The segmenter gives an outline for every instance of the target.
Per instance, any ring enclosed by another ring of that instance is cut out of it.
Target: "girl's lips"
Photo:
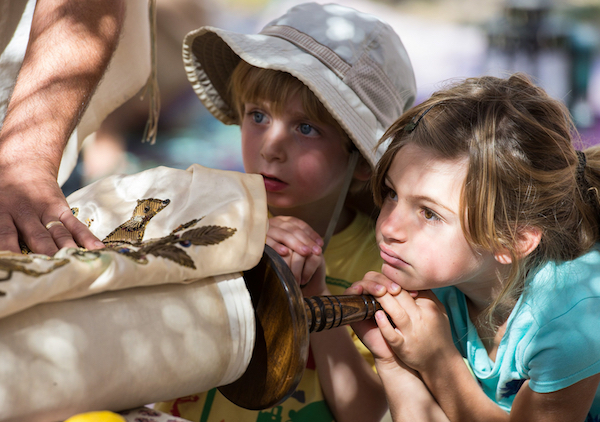
[[[287,183],[284,182],[274,177],[267,175],[263,174],[264,183],[265,185],[266,191],[271,192],[277,192],[283,190],[286,186],[287,188]]]
[[[395,268],[404,268],[411,265],[405,261],[398,257],[395,253],[385,246],[380,244],[379,246],[380,250],[380,255],[385,263]]]

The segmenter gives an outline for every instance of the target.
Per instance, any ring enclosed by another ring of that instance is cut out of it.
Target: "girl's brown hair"
[[[388,129],[381,142],[391,142],[379,163],[372,179],[376,204],[381,205],[385,191],[385,176],[395,155],[409,142],[433,152],[443,159],[451,160],[468,157],[469,163],[461,200],[461,212],[464,216],[463,230],[468,241],[474,248],[493,252],[508,251],[512,258],[511,272],[503,281],[503,290],[487,310],[490,317],[504,305],[511,307],[522,292],[527,274],[550,261],[559,262],[576,258],[587,251],[599,240],[600,208],[600,147],[588,148],[583,155],[575,151],[571,138],[576,132],[567,110],[562,103],[549,97],[545,91],[531,83],[525,75],[516,74],[506,79],[491,77],[471,78],[435,93],[426,101],[404,114]],[[541,242],[533,252],[523,258],[518,251],[519,238],[527,226],[541,230]]]

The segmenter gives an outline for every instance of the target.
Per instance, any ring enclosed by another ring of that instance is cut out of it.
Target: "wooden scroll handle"
[[[337,296],[316,296],[304,298],[307,324],[310,333],[329,329],[365,320],[373,317],[377,310],[382,310],[381,306],[373,296],[369,295],[339,295]]]
[[[262,259],[256,267],[244,272],[243,276],[252,300],[255,313],[256,337],[252,356],[245,373],[237,380],[230,384],[219,387],[219,391],[228,399],[235,404],[246,409],[259,410],[275,406],[291,395],[295,390],[303,374],[308,359],[309,333],[337,327],[371,318],[380,307],[376,300],[371,296],[318,296],[303,298],[302,293],[291,271],[283,259],[270,247],[266,246]]]

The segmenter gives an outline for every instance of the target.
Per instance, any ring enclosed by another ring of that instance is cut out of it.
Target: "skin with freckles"
[[[406,290],[421,290],[455,285],[468,296],[478,300],[487,300],[493,290],[499,287],[499,282],[494,273],[502,267],[491,252],[475,251],[467,241],[463,232],[459,211],[461,190],[466,174],[466,159],[451,161],[437,159],[434,154],[415,145],[409,144],[395,158],[386,178],[387,196],[384,201],[377,223],[377,237],[383,262],[382,273]]]

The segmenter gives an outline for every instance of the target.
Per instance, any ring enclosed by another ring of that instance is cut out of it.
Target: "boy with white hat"
[[[352,282],[359,280],[369,271],[380,271],[382,262],[378,252],[372,217],[350,205],[347,196],[360,196],[360,189],[370,194],[365,188],[384,146],[376,150],[377,142],[387,127],[411,105],[416,94],[414,75],[408,56],[398,36],[389,25],[372,16],[335,4],[305,3],[292,8],[281,17],[272,21],[257,35],[240,34],[210,27],[203,27],[186,35],[183,49],[184,63],[190,82],[201,100],[212,114],[226,124],[240,124],[242,134],[242,151],[245,171],[263,174],[271,218],[267,241],[288,263],[306,296],[343,293]],[[352,332],[345,327],[311,334],[311,354],[303,377],[295,393],[277,407],[259,413],[234,406],[216,390],[159,404],[155,408],[190,420],[206,422],[278,420],[309,421],[379,421],[387,408],[380,381],[372,369],[372,357]]]

